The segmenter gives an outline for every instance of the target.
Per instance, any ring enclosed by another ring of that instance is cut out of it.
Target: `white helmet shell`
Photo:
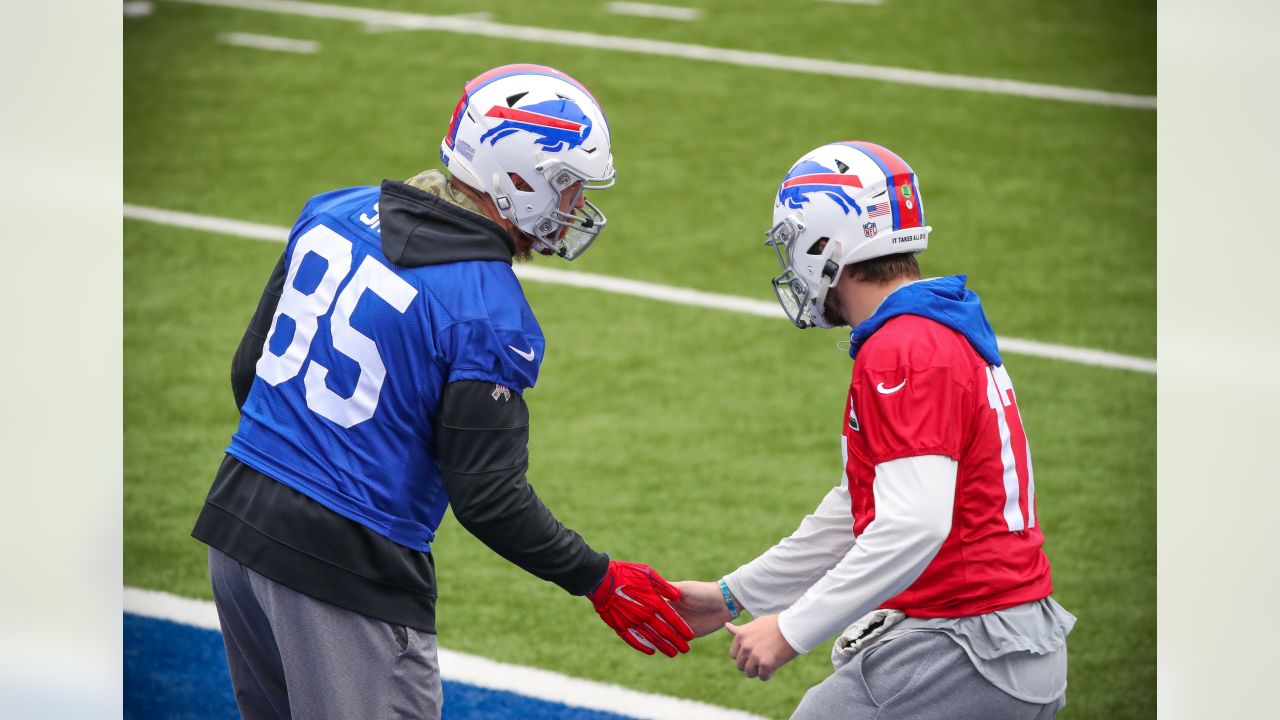
[[[441,144],[441,157],[448,171],[463,183],[490,196],[500,213],[539,245],[571,260],[584,252],[604,226],[606,219],[596,206],[585,200],[585,191],[610,187],[615,180],[609,127],[602,108],[587,89],[568,75],[547,66],[519,64],[494,68],[467,82]]]
[[[915,172],[899,156],[881,146],[861,140],[823,145],[800,158],[784,177],[774,202],[773,225],[766,244],[775,248],[784,271],[772,281],[784,310],[796,327],[830,327],[822,312],[827,292],[838,280],[844,266],[887,255],[924,252],[931,229],[925,223],[923,204]]]

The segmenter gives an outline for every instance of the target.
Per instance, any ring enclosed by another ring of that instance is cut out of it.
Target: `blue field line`
[[[217,720],[239,718],[231,688],[222,638],[219,632],[125,612],[123,628],[124,662],[124,717],[128,720]],[[623,716],[529,698],[515,693],[488,689],[453,681],[444,680],[444,720],[501,720],[509,718],[542,718],[550,720],[626,720]]]

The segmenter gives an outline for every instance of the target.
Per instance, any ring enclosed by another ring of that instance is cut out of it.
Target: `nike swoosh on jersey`
[[[532,347],[526,352],[508,344],[508,348],[526,360],[532,362],[536,356],[536,349]]]
[[[907,381],[905,377],[902,382],[893,388],[886,388],[882,382],[877,384],[876,389],[880,394],[887,395],[892,394],[902,389],[905,385]]]

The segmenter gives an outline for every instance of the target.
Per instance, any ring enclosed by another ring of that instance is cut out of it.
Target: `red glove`
[[[657,650],[671,658],[690,649],[688,641],[694,638],[692,630],[666,600],[679,600],[680,592],[646,564],[610,561],[606,574],[596,589],[587,595],[604,622],[632,647],[650,656]]]

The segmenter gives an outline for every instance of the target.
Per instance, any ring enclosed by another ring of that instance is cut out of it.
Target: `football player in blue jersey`
[[[688,650],[692,632],[667,602],[680,594],[648,566],[610,560],[556,520],[526,481],[529,414],[522,395],[536,381],[546,342],[511,265],[534,252],[573,259],[585,251],[607,222],[585,192],[610,187],[614,180],[609,129],[600,105],[581,84],[557,70],[532,64],[492,69],[467,83],[440,148],[446,171],[430,170],[409,180],[328,192],[306,203],[232,362],[232,386],[242,417],[192,533],[209,546],[210,573],[237,702],[245,718],[438,718],[442,701],[434,618],[437,591],[430,543],[448,505],[462,525],[505,559],[575,595],[586,595],[609,626],[638,651],[672,656]]]

